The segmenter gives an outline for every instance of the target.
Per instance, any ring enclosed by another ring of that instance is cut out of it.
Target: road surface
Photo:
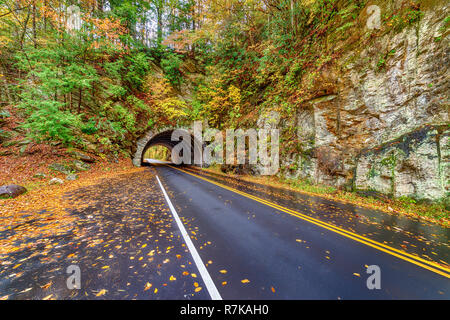
[[[371,210],[308,195],[249,183],[192,168],[170,166],[166,163],[154,163],[142,171],[80,190],[66,196],[75,203],[89,203],[69,212],[77,217],[77,226],[61,236],[32,242],[31,247],[0,257],[0,298],[9,299],[304,299],[450,299],[449,246],[450,233],[448,229],[403,217]],[[67,268],[72,264],[81,269],[81,289],[67,289]],[[380,289],[369,289],[367,283],[373,265],[380,270]],[[14,231],[1,231],[0,240],[12,235]]]

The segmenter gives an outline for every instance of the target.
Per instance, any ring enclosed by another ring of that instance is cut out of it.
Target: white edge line
[[[174,218],[180,230],[186,244],[192,256],[194,261],[205,284],[209,294],[212,300],[223,300],[215,285],[211,277],[199,255],[183,224],[180,219],[177,212],[171,202],[158,176],[156,175],[158,182]]]

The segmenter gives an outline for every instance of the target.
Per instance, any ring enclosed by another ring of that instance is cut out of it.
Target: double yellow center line
[[[421,267],[441,275],[447,278],[450,278],[450,269],[444,266],[442,266],[432,261],[429,261],[403,251],[365,237],[314,218],[285,207],[239,190],[211,180],[179,168],[168,165],[172,168],[225,189],[273,208],[280,211],[284,212],[336,233],[391,255],[414,264]]]

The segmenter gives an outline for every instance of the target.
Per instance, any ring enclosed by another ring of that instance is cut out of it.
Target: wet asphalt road
[[[448,278],[339,234],[270,207],[241,195],[175,169],[164,166],[157,168],[157,172],[182,218],[196,227],[193,241],[197,249],[209,240],[213,244],[199,251],[202,260],[213,262],[207,267],[223,299],[448,299],[450,295],[450,282]],[[366,285],[367,277],[366,268],[371,265],[378,265],[381,271],[381,290],[369,290]],[[407,237],[412,242],[411,232],[400,233],[384,230],[378,234],[395,242]],[[448,243],[428,243],[446,254],[443,258],[448,259]],[[283,196],[273,192],[265,195],[265,199],[276,200],[278,204]],[[232,181],[226,184],[242,190],[246,187]],[[438,240],[445,238],[449,234],[444,229]],[[372,224],[361,223],[369,232]],[[199,174],[199,170],[189,169],[189,171]],[[321,216],[321,212],[317,210],[316,215]],[[336,207],[346,206],[335,203]],[[249,283],[241,283],[246,278]],[[377,215],[376,211],[370,214]]]
[[[119,177],[105,179],[98,184],[81,188],[65,196],[72,205],[65,210],[75,218],[75,223],[66,227],[67,231],[56,236],[42,232],[50,226],[46,221],[41,221],[37,218],[30,221],[25,225],[17,225],[12,228],[0,231],[0,244],[9,243],[8,239],[26,230],[32,229],[35,233],[33,237],[15,242],[27,241],[25,248],[0,256],[0,299],[189,299],[205,299],[209,298],[197,270],[187,249],[159,188],[153,172],[147,168],[138,172],[124,174]],[[67,281],[71,275],[66,272],[71,265],[79,266],[81,278],[81,289],[71,289],[67,288]],[[43,212],[33,213],[38,217]]]
[[[77,221],[67,228],[67,232],[54,236],[38,234],[27,240],[27,247],[0,256],[0,299],[210,299],[206,285],[167,204],[155,175],[160,179],[214,284],[223,299],[450,299],[450,279],[446,277],[340,234],[184,172],[177,169],[160,164],[112,179],[106,179],[100,184],[82,188],[66,195],[73,205],[65,210]],[[449,263],[449,233],[447,229],[406,218],[335,202],[321,198],[266,187],[202,172],[194,168],[181,168],[216,182],[296,210],[306,215],[356,233],[427,260],[445,265]],[[10,229],[0,230],[0,244],[25,228],[46,229],[45,222],[36,220]],[[366,283],[368,276],[366,270],[369,265],[378,265],[381,271],[381,290],[368,290]],[[79,266],[81,273],[81,289],[68,289],[66,283],[68,275],[66,271],[69,265]]]

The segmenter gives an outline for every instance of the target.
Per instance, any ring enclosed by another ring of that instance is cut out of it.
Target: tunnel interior
[[[179,154],[171,154],[171,162],[177,162],[177,160],[181,161],[183,165],[194,165],[194,155],[196,151],[202,153],[203,146],[199,143],[195,143],[195,139],[194,136],[186,131],[186,136],[190,137],[186,142],[182,136],[178,141],[172,139],[172,134],[175,130],[168,130],[157,134],[150,139],[145,146],[142,152],[141,157],[141,165],[148,165],[145,161],[144,156],[149,148],[159,145],[168,148],[171,153],[172,153],[172,150],[176,145],[181,144],[183,145],[183,149],[189,149],[191,155],[189,163],[185,163],[185,162],[181,160],[183,155],[183,150]],[[178,157],[178,159],[173,159],[173,156]]]

